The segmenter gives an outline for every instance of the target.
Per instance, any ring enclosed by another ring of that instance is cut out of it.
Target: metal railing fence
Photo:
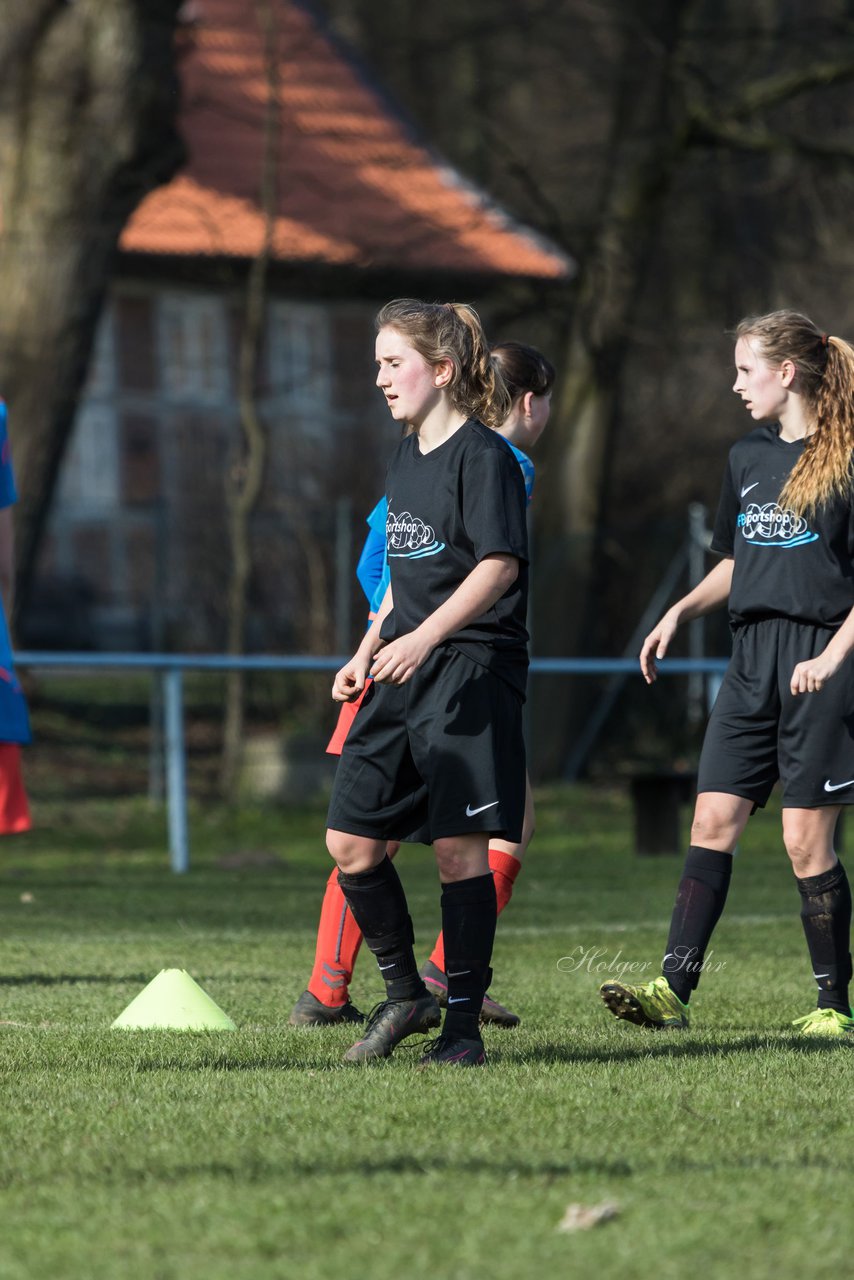
[[[183,875],[190,869],[190,853],[187,796],[183,681],[185,673],[200,671],[335,672],[348,660],[349,655],[319,657],[305,654],[281,656],[263,655],[241,656],[156,653],[44,652],[22,651],[14,656],[18,668],[56,671],[144,671],[160,678],[164,712],[164,765],[166,788],[170,865],[173,872]],[[533,658],[530,665],[531,675],[625,675],[638,673],[637,658]],[[706,675],[720,678],[727,665],[727,659],[689,659],[672,658],[658,664],[662,675]]]

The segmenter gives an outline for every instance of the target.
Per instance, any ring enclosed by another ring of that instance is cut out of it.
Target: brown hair
[[[512,402],[528,392],[540,396],[548,394],[551,390],[555,379],[555,369],[545,356],[534,347],[513,341],[506,341],[494,345],[491,350],[491,355],[501,372]]]
[[[435,364],[444,359],[450,360],[454,370],[447,390],[455,408],[493,427],[500,425],[509,413],[512,402],[501,372],[492,360],[480,320],[473,308],[461,303],[428,303],[415,299],[397,299],[383,306],[376,317],[376,331],[389,327],[405,338],[428,363]]]
[[[779,505],[790,508],[799,516],[809,516],[834,497],[847,497],[851,492],[854,443],[854,348],[845,340],[825,334],[807,317],[795,311],[781,310],[761,316],[747,317],[735,329],[735,337],[754,341],[757,352],[767,363],[778,366],[788,359],[795,366],[799,389],[804,397],[813,428],[805,441],[803,453],[790,474],[780,494]]]

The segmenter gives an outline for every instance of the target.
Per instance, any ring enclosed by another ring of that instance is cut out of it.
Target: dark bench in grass
[[[634,822],[635,853],[644,856],[681,853],[686,846],[682,839],[680,829],[680,810],[693,800],[697,781],[696,773],[688,771],[660,770],[635,774],[631,779],[631,793]]]

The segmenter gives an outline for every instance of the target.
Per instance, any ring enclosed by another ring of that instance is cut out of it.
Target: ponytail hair
[[[757,352],[767,363],[778,366],[788,359],[795,367],[799,390],[804,398],[813,430],[805,439],[803,453],[787,479],[779,498],[780,506],[791,508],[797,516],[809,517],[834,498],[850,496],[852,488],[852,454],[854,450],[854,347],[843,339],[825,334],[807,317],[794,311],[780,310],[765,315],[743,319],[735,330],[735,338],[752,339]]]
[[[478,314],[465,303],[428,303],[414,299],[397,299],[383,306],[375,318],[376,331],[389,327],[401,335],[431,366],[448,359],[453,365],[453,373],[446,389],[455,408],[468,416],[477,418],[490,427],[498,427],[508,415],[512,401],[501,371],[491,359],[485,335]]]
[[[555,379],[555,369],[546,357],[534,347],[513,341],[506,341],[494,345],[491,350],[492,361],[497,364],[513,403],[528,392],[538,396],[547,395],[552,389]]]

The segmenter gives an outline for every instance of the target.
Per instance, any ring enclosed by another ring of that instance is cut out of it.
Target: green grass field
[[[628,805],[620,795],[578,790],[541,796],[539,833],[497,938],[494,993],[524,1015],[519,1030],[486,1034],[491,1063],[485,1071],[416,1071],[414,1050],[372,1067],[343,1067],[349,1032],[287,1029],[286,1017],[309,972],[321,885],[327,872],[320,811],[193,814],[194,869],[181,880],[168,874],[163,816],[120,802],[42,806],[40,831],[3,843],[0,861],[2,1127],[0,1277],[168,1280],[254,1278],[545,1277],[837,1277],[850,1271],[844,1188],[854,1165],[854,1132],[847,1092],[854,1079],[854,1046],[799,1042],[787,1027],[813,1004],[812,982],[776,813],[757,816],[743,844],[726,914],[695,1007],[695,1030],[668,1038],[618,1024],[599,1004],[595,989],[621,962],[657,968],[679,866],[677,858],[635,859],[630,850]],[[110,1032],[111,1019],[164,967],[185,967],[238,1024],[237,1033]],[[423,950],[436,929],[438,895],[430,851],[413,848],[400,864]],[[617,1217],[589,1231],[566,1235],[556,1230],[568,1204],[617,1202]],[[362,957],[353,996],[366,1009],[381,995],[374,961]]]

